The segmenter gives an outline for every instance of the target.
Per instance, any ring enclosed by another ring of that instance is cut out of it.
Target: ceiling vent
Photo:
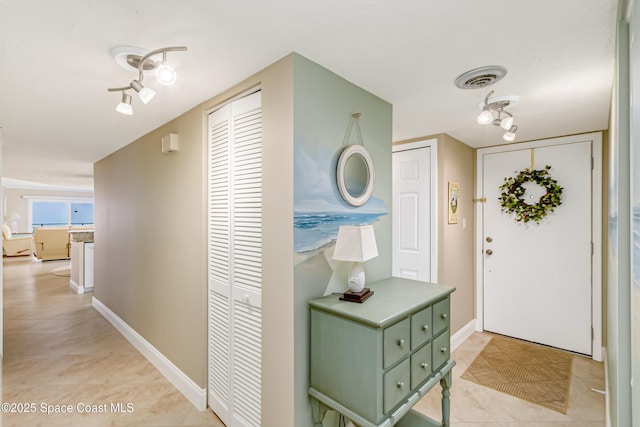
[[[498,66],[487,66],[483,67],[477,68],[464,73],[455,79],[455,84],[458,88],[465,89],[478,89],[486,87],[495,83],[503,78],[507,73],[506,67]]]

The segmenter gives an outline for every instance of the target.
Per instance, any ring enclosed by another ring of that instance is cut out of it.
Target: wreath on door
[[[525,222],[533,221],[538,224],[545,217],[557,207],[561,205],[561,201],[563,188],[549,175],[550,165],[546,165],[544,169],[531,169],[527,168],[521,171],[514,177],[504,177],[504,183],[499,188],[501,192],[499,199],[502,211],[514,215],[517,222]],[[532,182],[544,188],[547,192],[540,197],[536,203],[530,204],[525,202],[525,197],[526,190],[522,185],[528,182]]]

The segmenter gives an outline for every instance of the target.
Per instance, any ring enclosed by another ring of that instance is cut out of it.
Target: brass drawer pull
[[[444,314],[441,314],[441,318],[444,320],[448,319],[447,318],[447,314],[446,313],[442,313]]]
[[[447,348],[445,347],[443,347],[439,350],[443,353],[445,353],[447,350]]]
[[[420,366],[424,369],[427,369],[428,367],[428,363],[424,362],[422,362]]]
[[[424,325],[423,327],[422,325],[422,330],[426,332],[426,330],[427,332],[429,327],[428,325]]]
[[[405,342],[404,341],[403,339],[399,339],[397,342],[397,345],[401,347],[403,346]]]
[[[404,382],[400,382],[400,380],[397,384],[398,389],[402,389],[404,386]]]

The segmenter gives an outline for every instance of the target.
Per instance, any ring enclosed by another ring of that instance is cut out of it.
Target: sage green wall
[[[234,87],[198,106],[96,163],[94,168],[95,184],[95,297],[131,326],[200,387],[206,389],[207,381],[206,152],[207,114],[214,107],[256,86],[262,87],[263,131],[263,284],[262,307],[263,341],[262,364],[262,419],[264,425],[293,425],[294,340],[293,333],[293,269],[291,252],[293,245],[292,205],[293,193],[292,163],[293,155],[293,56],[289,55]],[[177,153],[161,154],[161,137],[169,132],[178,134],[180,147]]]
[[[389,209],[387,214],[373,224],[380,256],[364,264],[367,281],[373,281],[391,276],[391,159],[392,105],[301,56],[296,55],[294,70],[294,139],[296,147],[304,145],[316,154],[327,152],[338,154],[342,145],[352,114],[358,112],[363,113],[360,122],[364,143],[374,162],[376,174],[374,197],[382,200]],[[332,270],[323,253],[319,252],[295,266],[294,302],[295,308],[295,419],[293,424],[281,423],[277,425],[312,426],[308,394],[309,364],[309,319],[308,300],[324,295],[332,275]],[[335,172],[335,156],[334,161],[320,166],[332,177]],[[325,423],[327,427],[334,425],[335,419],[331,413]],[[346,272],[342,289],[347,290]],[[297,182],[300,177],[296,177],[296,185],[313,184]],[[340,197],[336,190],[335,197]]]
[[[629,133],[630,123],[629,97],[630,89],[629,52],[629,27],[624,18],[618,22],[617,36],[616,75],[613,92],[609,138],[609,197],[607,257],[607,346],[606,350],[608,378],[608,410],[610,425],[618,427],[630,427],[632,422],[631,415],[631,341],[630,330],[631,322],[630,305],[631,265],[630,252],[631,244],[630,213],[631,207],[630,194],[630,137]],[[639,420],[633,426],[638,426]]]

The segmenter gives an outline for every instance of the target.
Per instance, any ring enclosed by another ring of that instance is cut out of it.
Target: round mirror
[[[343,149],[338,160],[337,171],[337,182],[340,193],[345,202],[353,206],[361,206],[368,201],[373,191],[375,175],[373,163],[368,151],[361,145],[349,145]]]

